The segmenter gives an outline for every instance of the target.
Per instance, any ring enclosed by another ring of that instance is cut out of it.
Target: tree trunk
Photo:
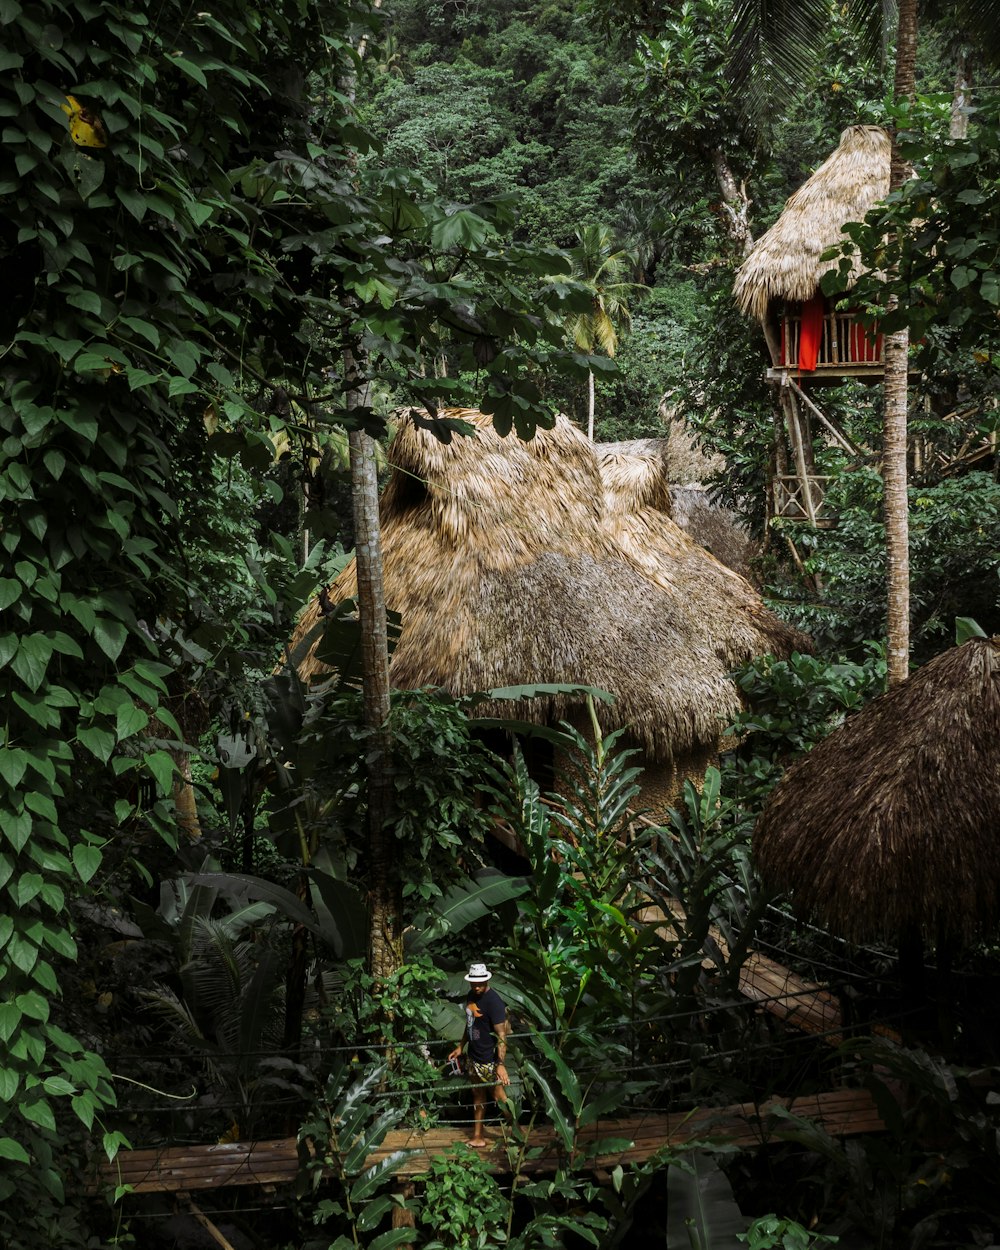
[[[908,331],[904,329],[887,337],[885,344],[885,425],[883,467],[886,551],[887,557],[887,635],[888,685],[895,685],[905,680],[909,671],[909,574],[907,472]]]
[[[907,426],[909,333],[905,328],[886,337],[884,386],[885,406],[885,427],[883,469],[887,570],[887,638],[888,684],[894,686],[907,678],[909,670],[909,568],[907,480]],[[917,28],[916,0],[900,0],[894,93],[896,100],[911,99],[914,93]],[[893,134],[890,186],[893,190],[905,181],[909,172]],[[890,311],[896,302],[890,300]]]
[[[380,982],[400,967],[402,950],[401,885],[395,866],[390,825],[392,793],[391,755],[388,719],[390,709],[387,632],[376,463],[372,438],[362,429],[349,432],[349,444],[355,533],[359,620],[362,652],[363,723],[371,732],[367,756],[370,935],[368,960],[370,973]],[[365,388],[361,380],[355,356],[349,350],[344,354],[348,409],[363,406]]]
[[[372,732],[366,757],[369,870],[369,922],[368,971],[380,983],[402,965],[402,892],[389,825],[392,807],[391,740],[388,722],[390,706],[388,663],[388,636],[385,603],[376,460],[372,438],[363,429],[348,429],[362,659],[363,725]],[[360,347],[346,347],[343,353],[345,403],[349,412],[366,406],[369,389],[359,365]],[[357,75],[353,70],[341,85],[352,106],[356,98]],[[356,45],[359,62],[367,51],[367,35]],[[373,0],[373,9],[381,8],[382,0]]]
[[[950,137],[954,139],[966,139],[968,131],[970,98],[970,90],[973,84],[972,57],[967,51],[963,50],[959,52],[954,85],[950,124]]]
[[[594,438],[595,412],[595,383],[593,371],[589,369],[588,374],[588,437],[592,442]]]
[[[709,154],[722,197],[722,207],[727,232],[742,256],[746,255],[753,243],[753,239],[749,222],[750,201],[746,193],[745,184],[737,182],[722,148],[711,148]]]

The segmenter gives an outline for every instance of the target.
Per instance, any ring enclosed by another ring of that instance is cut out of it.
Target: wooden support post
[[[785,381],[804,402],[834,439],[847,453],[855,457],[860,455],[859,451],[822,411],[797,383],[794,379],[786,375]]]
[[[394,1205],[392,1212],[392,1229],[406,1228],[415,1229],[415,1217],[412,1209],[399,1205]],[[413,1181],[406,1181],[396,1186],[395,1191],[404,1201],[414,1198],[415,1188]],[[399,1246],[400,1250],[413,1250],[413,1242],[400,1242]]]
[[[204,1214],[187,1193],[183,1193],[178,1196],[194,1217],[207,1231],[223,1250],[236,1250],[232,1244],[209,1218]]]
[[[790,441],[800,484],[803,507],[810,525],[816,526],[816,509],[813,501],[809,470],[806,460],[805,450],[798,412],[794,397],[789,387],[783,384],[780,392],[785,409]]]

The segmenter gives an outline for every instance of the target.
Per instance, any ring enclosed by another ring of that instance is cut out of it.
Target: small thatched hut
[[[974,639],[935,658],[907,680],[873,701],[790,769],[769,800],[754,833],[754,851],[763,880],[789,892],[798,913],[813,917],[849,939],[896,938],[916,933],[954,945],[1000,922],[1000,638]]]
[[[889,193],[890,139],[885,129],[873,126],[853,126],[844,130],[838,147],[790,198],[774,225],[757,240],[737,271],[733,293],[740,308],[763,324],[775,370],[823,381],[824,374],[839,381],[843,376],[867,376],[881,371],[881,341],[872,342],[849,311],[839,311],[820,293],[820,278],[838,263],[820,259],[825,251],[845,239],[841,229],[846,223],[862,221],[869,210]]]
[[[594,445],[562,417],[528,442],[499,437],[482,413],[461,410],[450,413],[472,423],[476,436],[443,444],[408,420],[401,424],[388,454],[393,471],[381,501],[386,605],[402,617],[402,632],[391,661],[391,681],[398,687],[440,686],[456,694],[528,683],[581,683],[609,690],[617,702],[598,708],[605,729],[625,726],[650,767],[647,797],[651,804],[675,793],[679,776],[702,771],[741,700],[728,672],[751,657],[770,651],[784,655],[809,642],[769,613],[749,584],[693,543],[668,517],[666,486],[625,475],[606,486]],[[580,707],[561,696],[518,705],[498,704],[483,709],[486,715],[514,715],[546,724],[579,717]],[[322,671],[310,641],[322,610],[317,602],[304,614],[292,643],[292,659],[306,680]],[[333,602],[357,593],[353,562],[329,590]]]
[[[754,548],[751,536],[735,512],[714,502],[708,489],[699,483],[679,484],[674,474],[673,438],[635,440],[595,445],[604,491],[605,505],[609,514],[617,516],[634,515],[646,509],[666,514],[695,544],[744,577],[748,576]]]

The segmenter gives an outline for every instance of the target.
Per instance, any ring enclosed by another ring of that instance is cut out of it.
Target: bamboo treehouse
[[[854,379],[872,383],[883,380],[882,337],[863,328],[855,310],[838,307],[844,300],[822,294],[821,277],[837,266],[837,260],[823,260],[825,252],[843,241],[842,227],[848,223],[862,221],[870,209],[889,193],[890,139],[884,128],[855,125],[844,130],[838,147],[787,201],[776,223],[756,241],[737,271],[733,293],[741,310],[761,322],[771,361],[766,377],[775,386],[783,427],[782,437],[777,439],[773,481],[772,515],[820,526],[831,522],[822,509],[826,480],[816,472],[813,450],[814,426],[853,457],[858,451],[818,401],[813,389]]]

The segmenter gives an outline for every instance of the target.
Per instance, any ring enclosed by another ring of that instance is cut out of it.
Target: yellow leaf
[[[70,135],[74,143],[78,146],[92,148],[104,148],[108,145],[107,134],[100,118],[97,113],[83,105],[73,95],[66,95],[67,103],[59,106],[68,115]]]

